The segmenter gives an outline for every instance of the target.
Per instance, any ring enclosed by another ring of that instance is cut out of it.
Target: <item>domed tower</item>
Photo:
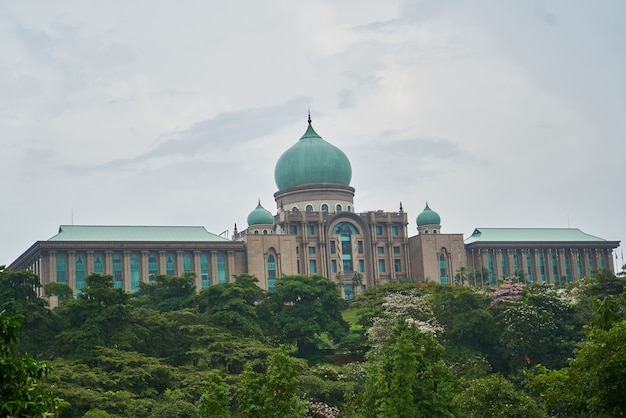
[[[440,233],[441,229],[441,219],[439,215],[434,211],[430,209],[430,208],[427,202],[425,208],[417,217],[416,221],[419,234],[436,234]]]
[[[272,214],[262,206],[259,199],[257,207],[248,215],[247,220],[249,233],[254,234],[265,234],[272,233],[274,220]]]
[[[347,157],[340,149],[324,140],[316,133],[311,124],[311,119],[309,114],[307,130],[299,141],[282,154],[275,167],[275,180],[278,190],[274,195],[278,209],[295,212],[303,211],[308,212],[331,212],[354,211],[353,203],[354,189],[350,184],[352,173],[350,162]]]

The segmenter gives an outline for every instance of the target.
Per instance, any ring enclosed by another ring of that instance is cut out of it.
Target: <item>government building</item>
[[[337,281],[346,300],[364,288],[391,281],[418,280],[453,285],[490,285],[507,276],[516,276],[522,281],[559,284],[583,277],[591,277],[597,269],[614,269],[612,251],[619,246],[619,241],[609,241],[572,229],[546,228],[476,228],[470,237],[464,238],[461,233],[443,233],[441,217],[427,205],[413,220],[400,206],[398,212],[386,212],[381,210],[357,211],[354,204],[355,189],[350,186],[352,173],[350,161],[340,149],[321,138],[314,130],[310,118],[304,135],[281,155],[275,166],[275,214],[264,208],[260,201],[248,216],[246,229],[236,230],[229,239],[210,233],[203,226],[96,226],[62,225],[56,235],[45,241],[37,241],[7,268],[14,270],[27,269],[38,274],[43,284],[55,282],[68,284],[77,293],[85,284],[85,277],[92,272],[113,275],[115,286],[133,292],[154,274],[180,275],[194,272],[197,290],[232,280],[233,275],[248,273],[256,276],[262,289],[272,290],[278,277],[291,274],[322,275]],[[414,227],[418,234],[409,236]]]

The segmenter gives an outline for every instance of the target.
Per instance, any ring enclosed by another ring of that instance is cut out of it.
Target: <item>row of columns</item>
[[[479,271],[483,267],[487,267],[497,280],[506,275],[512,275],[515,271],[515,257],[517,253],[518,263],[518,269],[523,271],[527,279],[531,276],[535,282],[542,282],[541,265],[541,257],[543,253],[544,271],[546,282],[552,284],[560,282],[560,278],[566,276],[568,281],[584,277],[591,277],[593,270],[601,269],[603,264],[609,270],[613,270],[611,251],[602,249],[584,249],[580,250],[568,249],[515,250],[501,249],[486,249],[476,250],[467,250],[468,268]],[[556,255],[557,265],[557,274],[555,274],[552,262],[552,255]],[[528,267],[527,256],[530,252],[532,259],[532,265],[530,271]],[[492,256],[493,269],[489,269],[489,252]],[[506,273],[502,261],[502,253],[506,258]],[[582,274],[578,275],[578,262],[580,258]],[[566,259],[569,263],[569,278],[567,274]],[[592,258],[592,263],[588,262],[590,254]]]
[[[122,251],[122,278],[124,285],[124,290],[131,291],[131,257],[133,253],[140,254],[140,282],[149,283],[149,259],[150,251],[133,252],[129,251]],[[30,269],[39,275],[43,284],[57,281],[57,251],[48,251],[46,260],[46,254],[34,261]],[[66,264],[67,284],[76,292],[76,251],[68,251],[65,253],[67,262]],[[195,285],[197,290],[202,289],[201,264],[202,251],[192,251],[192,270],[196,275]],[[214,282],[218,277],[218,250],[208,252],[210,263],[209,278]],[[226,280],[230,282],[230,277],[235,271],[234,251],[226,251],[225,264]],[[167,274],[167,257],[168,251],[158,251],[158,274]],[[184,259],[185,251],[176,251],[175,275],[181,276],[184,272]],[[104,251],[104,274],[113,274],[113,251]],[[86,266],[85,275],[95,272],[94,260],[95,251],[86,251]]]

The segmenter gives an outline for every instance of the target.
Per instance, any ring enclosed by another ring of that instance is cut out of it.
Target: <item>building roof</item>
[[[477,242],[595,242],[606,242],[606,240],[587,234],[576,228],[476,228],[470,237],[464,240],[465,244],[471,244]]]
[[[279,190],[306,184],[322,183],[339,184],[349,187],[352,175],[351,165],[346,155],[340,149],[321,138],[312,127],[309,117],[309,124],[305,133],[298,142],[283,153],[277,162],[275,168],[275,181]]]
[[[110,226],[60,225],[58,234],[49,239],[48,241],[127,241],[131,242],[162,241],[182,242],[187,241],[203,242],[212,241],[230,241],[226,239],[211,233],[201,226]]]

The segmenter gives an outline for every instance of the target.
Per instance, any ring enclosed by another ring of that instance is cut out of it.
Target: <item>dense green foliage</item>
[[[58,300],[58,307],[49,310],[37,276],[28,272],[1,271],[0,276],[0,308],[24,316],[18,346],[15,319],[11,319],[10,352],[2,352],[11,361],[29,365],[31,381],[37,383],[29,394],[55,394],[49,399],[66,399],[71,405],[61,411],[60,417],[230,417],[306,416],[321,417],[520,416],[615,416],[626,413],[626,371],[626,307],[624,278],[600,271],[595,278],[557,287],[506,280],[494,287],[473,288],[475,272],[458,271],[457,286],[414,283],[391,283],[366,289],[349,303],[341,299],[338,284],[321,276],[285,276],[277,280],[276,291],[262,291],[252,275],[238,275],[228,284],[214,285],[196,294],[193,274],[177,276],[157,275],[132,295],[114,287],[113,276],[89,274],[85,288],[75,297],[66,285],[46,284],[45,294]],[[46,360],[47,364],[36,361],[25,352]],[[15,379],[17,391],[24,383]]]

